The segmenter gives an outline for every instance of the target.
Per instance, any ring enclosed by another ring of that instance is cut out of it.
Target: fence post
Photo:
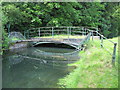
[[[93,39],[93,29],[92,31],[92,41]]]
[[[103,46],[103,37],[101,35],[101,49]]]
[[[53,27],[52,28],[52,38],[54,38],[54,34]]]
[[[98,27],[96,30],[96,36],[98,36]]]
[[[40,27],[39,29],[39,38],[40,36]]]
[[[85,33],[83,34],[87,35],[86,30],[86,28],[84,28]]]
[[[116,49],[117,43],[114,43],[114,46],[112,58],[112,63],[114,67],[115,65],[116,53]]]

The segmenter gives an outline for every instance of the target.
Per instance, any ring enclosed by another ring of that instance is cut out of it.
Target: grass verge
[[[112,61],[112,57],[104,48],[100,48],[100,41],[98,40],[93,40],[95,41],[90,41],[86,50],[80,52],[81,59],[77,62],[73,64],[70,65],[72,66],[76,66],[77,68],[75,70],[65,77],[59,80],[59,83],[60,87],[65,88],[118,88],[118,45],[117,45],[116,62],[116,66],[114,67],[113,68],[111,63]],[[106,40],[104,40],[104,45],[108,50],[108,51],[112,53],[113,51],[113,44],[110,42]],[[117,42],[118,42],[118,38],[113,38],[112,41]]]

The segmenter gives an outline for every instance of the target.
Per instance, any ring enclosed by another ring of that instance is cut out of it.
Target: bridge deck
[[[77,49],[79,49],[81,46],[82,45],[89,39],[90,39],[91,33],[90,33],[87,35],[83,38],[84,37],[80,38],[69,38],[71,37],[65,38],[60,37],[62,38],[56,38],[50,37],[52,38],[47,37],[43,37],[33,38],[25,40],[20,40],[16,41],[16,43],[25,42],[33,42],[33,46],[35,46],[39,44],[46,43],[61,43],[69,45],[76,48]]]
[[[24,40],[20,40],[16,41],[16,43],[23,42],[46,42],[57,43],[61,43],[70,44],[79,45],[79,43],[84,39],[80,39],[68,38],[70,39],[66,38],[32,38],[30,39]]]

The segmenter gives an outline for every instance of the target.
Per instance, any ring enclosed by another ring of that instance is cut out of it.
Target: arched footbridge
[[[48,44],[51,43],[60,44],[64,44],[68,45],[77,49],[81,49],[83,44],[88,41],[90,40],[91,36],[93,36],[93,34],[92,30],[94,30],[94,31],[98,30],[96,28],[92,28],[92,29],[91,31],[90,28],[82,27],[41,27],[39,28],[34,28],[30,29],[25,32],[24,31],[24,36],[28,39],[22,40],[17,40],[16,43],[23,42],[32,42],[32,46],[36,46],[36,45],[48,43]]]
[[[23,40],[16,40],[16,43],[25,42],[32,42],[32,46],[36,46],[40,44],[49,43],[65,44],[75,48],[79,50],[81,50],[83,47],[82,46],[91,39],[94,40],[92,39],[96,38],[100,40],[100,44],[101,48],[103,48],[107,50],[105,51],[108,51],[112,57],[112,61],[114,64],[116,55],[116,49],[117,43],[114,42],[108,39],[98,32],[98,28],[80,27],[73,26],[69,27],[65,26],[60,26],[62,27],[45,27],[33,28],[28,30],[24,32],[24,36],[27,38]],[[108,48],[104,46],[103,41],[105,39],[112,43],[113,45],[113,52],[109,52],[107,49]]]

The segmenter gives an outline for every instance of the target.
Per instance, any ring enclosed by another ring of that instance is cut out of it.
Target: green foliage
[[[6,25],[10,25],[10,29],[13,31],[17,31],[18,30],[22,32],[24,30],[22,27],[25,27],[21,24],[25,24],[27,19],[26,13],[21,11],[22,10],[18,9],[20,8],[15,5],[13,4],[8,4],[4,5],[4,3],[2,8],[4,15],[7,20],[6,24],[4,25],[8,26]],[[22,28],[23,30],[21,30]]]
[[[116,18],[113,15],[114,14],[119,6],[119,3],[117,3],[117,2],[115,3],[114,1],[113,3],[105,3],[105,13],[103,15],[106,26],[103,29],[102,31],[105,31],[106,30],[108,33],[106,36],[108,36],[108,37],[118,36],[118,31],[119,31],[119,28],[118,27],[120,26],[118,24],[119,23],[119,18],[117,22]],[[109,33],[109,32],[111,32]],[[103,24],[104,24],[104,23]],[[103,25],[104,26],[104,25]],[[105,28],[105,29],[104,29]],[[104,33],[103,34],[104,34]]]
[[[5,14],[8,19],[8,22],[12,25],[16,24],[16,23],[20,22],[19,18],[22,18],[22,15],[19,13],[21,13],[18,7],[17,9],[15,5],[7,5],[3,7],[4,14]]]
[[[114,12],[113,16],[120,19],[120,6],[118,8],[117,6],[117,10]]]
[[[116,64],[115,68],[114,66],[113,68],[111,62],[112,57],[105,49],[101,48],[100,47],[100,41],[98,40],[93,40],[95,41],[91,41],[88,46],[86,51],[84,51],[80,52],[81,59],[77,62],[73,64],[69,65],[72,66],[76,66],[77,68],[75,70],[65,77],[59,80],[59,83],[60,87],[65,88],[118,88],[118,58],[118,45],[117,47]],[[112,54],[113,50],[113,44],[110,42],[106,40],[104,40],[104,45]],[[118,38],[113,38],[115,39],[111,39],[112,41],[117,42],[118,40]]]
[[[0,49],[0,55],[2,55],[3,51],[3,50],[8,49],[9,43],[9,41],[7,33],[4,29],[4,25],[8,22],[7,16],[6,18],[2,11],[0,11],[0,14],[2,19],[2,23],[1,24],[0,22],[1,26],[0,30],[1,28],[1,34],[2,32],[1,37],[0,47],[3,47],[1,48]],[[1,5],[1,1],[0,3]],[[1,6],[0,8],[1,10]]]
[[[5,50],[3,49],[8,49],[9,45],[9,39],[7,34],[4,29],[3,31],[2,29],[2,42],[3,40],[2,45],[2,49]]]
[[[95,3],[82,3],[83,7],[82,11],[81,9],[82,13],[81,15],[83,16],[81,24],[85,25],[83,26],[97,27],[100,25],[101,25],[100,19],[101,21],[102,17],[103,12],[102,12],[105,8],[104,4],[93,2]]]
[[[22,32],[32,27],[49,26],[85,26],[94,27],[98,27],[104,35],[108,37],[112,36],[116,36],[117,34],[118,27],[117,22],[115,18],[119,18],[118,13],[119,15],[119,12],[118,3],[109,3],[91,2],[93,3],[87,2],[56,2],[32,3],[26,2],[24,3],[3,3],[3,11],[6,17],[7,19],[8,17],[8,24],[9,22],[12,26],[11,25],[11,30],[19,31]],[[113,34],[113,35],[110,34],[114,33]]]
[[[117,30],[116,31],[118,30],[119,32],[120,28],[120,6],[117,6],[115,12],[113,14],[114,20],[115,18],[114,23],[115,21],[114,27],[115,25]],[[120,36],[120,31],[119,34]]]
[[[4,13],[8,19],[8,22],[12,25],[11,28],[11,29],[21,31],[28,29],[31,27],[50,26],[85,26],[96,27],[100,28],[102,33],[106,36],[109,36],[113,31],[115,35],[116,35],[116,31],[115,33],[114,31],[118,30],[115,25],[114,22],[114,17],[119,14],[115,14],[115,12],[117,12],[120,10],[115,8],[119,6],[118,5],[117,3],[104,3],[96,2],[92,3],[88,2],[89,3],[81,2],[83,3],[75,2],[54,2],[36,3],[29,3],[27,2],[23,3],[3,3],[3,9]],[[114,27],[114,28],[111,27],[115,26]],[[111,8],[112,7],[114,8]]]

